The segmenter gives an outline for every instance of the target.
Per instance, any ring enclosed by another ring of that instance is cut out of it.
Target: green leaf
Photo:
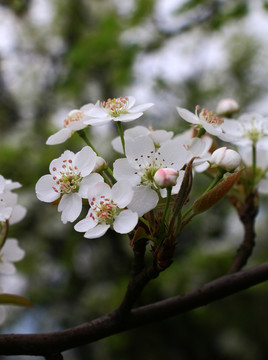
[[[222,181],[212,189],[202,196],[195,201],[193,205],[193,212],[194,214],[198,214],[203,212],[207,210],[224,197],[231,188],[237,181],[241,175],[241,174],[243,170],[242,168],[241,170],[230,175]]]
[[[32,303],[27,299],[21,296],[17,295],[9,294],[5,293],[1,293],[0,296],[0,304],[12,305],[23,306],[31,307],[32,305]]]

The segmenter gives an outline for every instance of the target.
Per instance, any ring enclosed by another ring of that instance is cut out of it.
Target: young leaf
[[[241,170],[230,175],[226,178],[224,179],[217,185],[205,194],[196,200],[193,205],[193,213],[196,214],[202,213],[211,207],[216,203],[223,198],[240,177],[243,170],[242,168]]]
[[[32,305],[32,303],[27,299],[21,296],[17,295],[9,294],[5,293],[1,293],[0,296],[0,304],[12,305],[25,306],[31,307]]]

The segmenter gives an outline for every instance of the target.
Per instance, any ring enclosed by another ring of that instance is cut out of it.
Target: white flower
[[[62,212],[61,219],[63,223],[72,222],[79,216],[82,208],[82,198],[87,198],[87,192],[89,187],[98,182],[103,181],[103,179],[99,174],[91,173],[95,166],[97,155],[90,147],[86,146],[82,150],[75,154],[67,149],[59,158],[52,161],[50,165],[50,174],[42,176],[38,181],[36,185],[36,194],[38,199],[45,202],[53,202],[59,199],[58,211]]]
[[[233,99],[229,98],[225,98],[227,99],[222,99],[218,104],[216,109],[216,113],[219,115],[223,116],[224,115],[229,115],[238,111],[239,111],[240,107],[238,103]]]
[[[84,123],[88,125],[102,125],[112,121],[128,122],[136,119],[142,116],[144,111],[148,109],[154,104],[148,103],[138,106],[134,106],[135,102],[135,98],[131,96],[125,97],[116,98],[101,102],[98,101],[95,106],[87,111],[85,111],[85,115],[91,119],[85,119]]]
[[[75,109],[75,110],[70,111],[65,120],[63,125],[64,127],[54,134],[49,137],[46,142],[47,145],[52,145],[59,144],[64,142],[73,135],[76,131],[81,130],[89,126],[82,121],[86,119],[84,112],[89,110],[94,107],[94,104],[88,104],[84,106],[79,110]]]
[[[268,153],[267,148],[262,148],[264,147],[257,146],[256,149],[256,172],[255,185],[257,186],[259,193],[266,194],[268,194]],[[241,156],[243,162],[247,167],[251,167],[252,165],[252,146],[242,146],[239,148],[239,152]]]
[[[130,210],[124,209],[130,202],[133,196],[133,191],[131,185],[125,181],[118,182],[111,188],[106,183],[98,183],[91,187],[88,193],[89,195],[89,203],[91,207],[86,218],[77,223],[74,228],[79,232],[85,232],[84,238],[85,237],[90,239],[102,237],[110,227],[118,233],[125,234],[133,230],[138,221],[138,215]]]
[[[233,171],[240,165],[241,161],[241,157],[238,152],[235,151],[231,149],[227,149],[226,147],[221,147],[214,151],[211,156],[209,161],[212,165],[216,165],[226,170],[227,171]]]
[[[154,178],[154,180],[157,185],[161,188],[165,188],[175,186],[177,182],[177,179],[179,174],[176,170],[168,168],[161,168],[155,173]]]
[[[198,115],[199,106],[196,106],[196,109],[195,114],[191,112],[186,109],[178,107],[176,108],[179,114],[182,118],[188,122],[206,130],[206,132],[212,135],[219,137],[223,140],[227,141],[231,141],[232,137],[226,137],[222,128],[222,124],[223,125],[225,120],[219,117],[212,111],[209,111],[206,109],[204,107]]]
[[[4,221],[8,220],[10,224],[16,223],[23,219],[26,213],[26,208],[18,204],[17,205],[18,195],[12,192],[12,190],[16,189],[21,187],[21,184],[17,182],[14,182],[8,179],[6,179],[0,174],[0,221]]]
[[[268,135],[268,120],[259,114],[250,113],[241,115],[237,120],[231,119],[225,119],[224,123],[222,127],[225,133],[225,135],[234,138],[230,141],[236,145],[245,146],[255,144],[263,145],[267,147],[268,141],[267,137]]]
[[[25,253],[25,251],[20,248],[16,239],[7,239],[4,244],[2,248],[0,250],[0,273],[3,274],[10,275],[16,273],[16,269],[12,262],[16,262],[20,260],[24,257]]]
[[[128,208],[136,212],[140,216],[156,207],[159,198],[158,193],[162,196],[166,196],[166,189],[160,189],[159,185],[157,185],[153,177],[159,168],[171,168],[177,171],[179,171],[186,162],[188,155],[187,150],[183,147],[180,148],[175,142],[171,140],[163,144],[159,149],[155,150],[155,146],[151,138],[147,137],[139,137],[135,139],[127,139],[126,144],[126,154],[127,158],[117,159],[114,164],[114,177],[118,180],[127,180],[135,187],[133,200],[128,206]],[[177,185],[172,188],[172,193],[174,194],[178,192],[182,181],[184,171],[180,171]]]
[[[153,129],[142,126],[135,126],[135,127],[128,129],[124,131],[124,139],[132,138],[133,139],[142,136],[149,136],[153,141],[156,147],[160,147],[163,143],[171,139],[173,135],[173,132],[169,132],[165,130],[153,130]],[[119,136],[112,140],[112,145],[115,151],[120,152],[118,153],[124,154],[124,153],[121,140]]]

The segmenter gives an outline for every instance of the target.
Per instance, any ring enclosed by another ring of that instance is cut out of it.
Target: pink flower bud
[[[179,175],[178,171],[175,170],[171,168],[161,168],[156,172],[154,176],[154,180],[157,185],[162,188],[171,187],[175,185],[176,185],[178,176]]]
[[[225,99],[222,99],[218,104],[216,109],[216,113],[219,115],[230,115],[238,111],[240,108],[239,104],[233,99],[229,98]]]
[[[226,170],[227,171],[233,171],[240,165],[241,159],[240,155],[235,151],[231,149],[227,149],[226,147],[221,147],[213,152],[210,159],[210,163],[215,166],[215,165],[220,167]]]

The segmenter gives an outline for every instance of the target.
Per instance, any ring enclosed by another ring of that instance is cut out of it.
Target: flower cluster
[[[21,184],[5,178],[0,174],[0,274],[5,275],[11,275],[16,273],[16,269],[13,263],[21,260],[24,256],[25,252],[19,247],[17,239],[12,238],[8,238],[9,225],[15,224],[23,219],[26,213],[26,209],[22,205],[18,204],[18,195],[12,191],[19,188],[20,188]],[[0,308],[0,325],[5,319],[6,315],[5,308]],[[2,293],[2,288],[0,288],[0,293]]]

